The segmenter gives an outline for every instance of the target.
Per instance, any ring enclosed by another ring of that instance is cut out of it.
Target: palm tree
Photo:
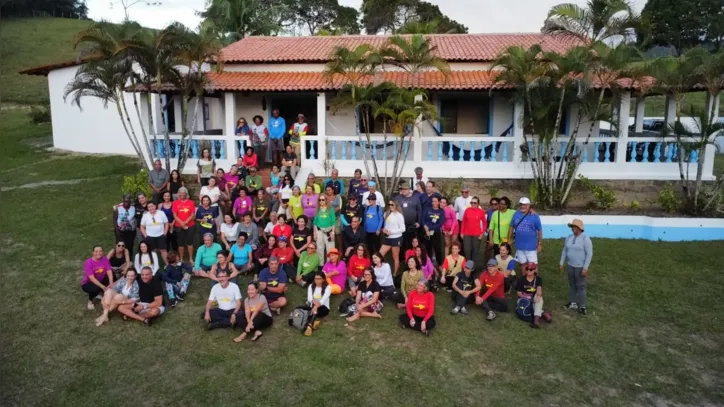
[[[283,29],[282,22],[287,19],[287,15],[290,10],[285,3],[260,0],[209,0],[207,10],[198,14],[203,18],[202,27],[217,32],[226,45],[252,35],[262,35],[266,36],[278,34]]]
[[[446,75],[450,72],[449,64],[442,58],[437,55],[437,46],[432,45],[430,37],[426,37],[420,34],[416,34],[408,37],[398,35],[390,36],[380,50],[380,54],[384,59],[384,63],[403,69],[414,77],[424,70],[429,69],[434,69],[439,71]]]
[[[566,3],[557,5],[551,8],[542,28],[542,32],[585,43],[597,41],[615,40],[621,38],[626,42],[633,37],[635,28],[639,25],[640,18],[628,0],[587,0],[585,8],[572,3]]]
[[[721,96],[722,89],[724,89],[724,49],[713,54],[702,48],[695,48],[685,53],[685,57],[693,59],[697,62],[694,73],[698,83],[706,88],[708,92],[709,103],[706,112],[709,118],[715,117],[716,100]]]

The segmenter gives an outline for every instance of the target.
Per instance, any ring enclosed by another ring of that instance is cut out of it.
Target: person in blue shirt
[[[336,169],[332,169],[331,173],[331,177],[326,179],[323,184],[323,187],[326,189],[329,185],[333,188],[335,195],[340,195],[340,196],[344,194],[344,186],[343,182],[339,177],[339,171]]]
[[[362,169],[355,169],[354,173],[354,177],[350,181],[348,191],[349,196],[357,196],[359,200],[360,195],[359,190],[362,184]]]
[[[445,215],[444,211],[440,206],[440,198],[434,194],[430,199],[431,206],[423,208],[422,215],[422,222],[425,232],[425,246],[427,253],[434,254],[438,265],[442,265],[444,258],[443,249],[442,226],[445,221]]]
[[[519,210],[514,213],[509,229],[508,242],[514,242],[516,249],[515,260],[525,268],[529,263],[538,264],[538,259],[537,255],[540,251],[542,247],[542,240],[543,236],[542,227],[540,216],[531,209],[530,201],[526,196],[519,199]]]
[[[420,199],[421,205],[423,209],[431,207],[432,203],[432,198],[437,197],[438,199],[442,197],[439,193],[435,191],[436,184],[432,181],[427,181],[425,188],[425,193],[420,194]]]
[[[376,202],[376,195],[371,193],[368,197],[368,205],[365,209],[363,225],[367,234],[366,240],[368,249],[370,253],[375,253],[379,251],[380,247],[380,237],[381,231],[384,225],[384,211]]]
[[[262,270],[259,275],[259,288],[266,298],[271,311],[275,312],[279,315],[282,308],[287,305],[287,300],[285,294],[288,281],[288,277],[284,270],[280,267],[279,260],[276,256],[271,256],[268,261],[268,267]]]
[[[272,113],[272,117],[269,122],[269,138],[270,148],[272,152],[272,160],[273,164],[281,167],[282,163],[282,156],[285,151],[284,140],[284,136],[286,132],[286,123],[284,118],[279,116],[279,109],[273,109]]]
[[[252,249],[251,245],[245,243],[249,235],[245,232],[240,232],[237,242],[230,249],[229,261],[233,263],[237,270],[242,274],[247,274],[252,268],[253,263],[252,260]]]

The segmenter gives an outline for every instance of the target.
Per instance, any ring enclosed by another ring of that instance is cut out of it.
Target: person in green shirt
[[[206,233],[203,237],[204,244],[198,248],[196,253],[194,269],[193,271],[195,276],[199,277],[210,278],[210,274],[208,274],[212,267],[217,261],[217,253],[222,250],[221,245],[213,241],[214,236],[210,233]]]
[[[292,214],[294,219],[298,219],[299,217],[303,215],[304,211],[301,202],[301,191],[300,187],[295,185],[293,188],[293,193],[289,200],[289,205],[292,209]]]
[[[257,168],[252,166],[248,168],[249,173],[245,180],[245,185],[249,190],[250,195],[253,196],[259,190],[263,189],[263,181],[261,176],[257,174]]]
[[[488,248],[492,247],[494,256],[499,255],[499,248],[502,243],[507,243],[512,219],[515,213],[515,210],[509,209],[511,203],[509,198],[505,196],[499,199],[498,210],[494,211],[491,217],[488,233]]]
[[[315,240],[318,246],[318,255],[320,259],[320,263],[324,263],[326,259],[326,255],[327,251],[335,247],[335,226],[337,218],[335,210],[331,205],[326,195],[320,195],[318,201],[317,212],[314,219]]]
[[[306,250],[302,252],[300,257],[298,260],[296,283],[303,287],[313,282],[317,270],[319,266],[319,257],[316,251],[317,248],[316,243],[312,242],[308,245]]]

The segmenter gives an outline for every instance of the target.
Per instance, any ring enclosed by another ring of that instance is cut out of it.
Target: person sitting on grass
[[[139,296],[138,303],[119,305],[118,311],[126,317],[132,319],[139,321],[150,327],[153,319],[162,315],[165,311],[163,304],[163,290],[160,279],[154,278],[150,267],[143,267],[141,271],[141,278],[138,282],[139,292]]]
[[[420,261],[414,256],[407,259],[407,270],[402,275],[400,283],[400,292],[397,297],[398,308],[402,308],[407,304],[409,293],[414,290],[419,280],[424,279],[423,273],[421,269]]]
[[[250,244],[246,244],[247,237],[247,233],[241,231],[236,242],[231,248],[228,261],[232,263],[239,273],[246,275],[253,269],[253,260],[252,262],[253,254]]]
[[[475,300],[476,304],[482,306],[487,315],[486,320],[490,321],[494,320],[497,316],[496,312],[508,312],[508,305],[505,297],[504,284],[504,275],[498,271],[497,262],[493,257],[487,261],[487,269],[483,272],[479,278],[482,288]]]
[[[212,267],[208,274],[210,279],[214,281],[218,282],[217,273],[222,270],[226,271],[230,282],[234,283],[238,285],[237,277],[239,274],[239,272],[233,264],[233,263],[229,261],[229,251],[221,249],[217,254],[216,259],[216,263]]]
[[[234,342],[239,343],[243,341],[250,332],[255,331],[251,341],[255,341],[261,337],[263,333],[262,330],[269,327],[273,324],[273,318],[266,297],[260,293],[258,282],[249,282],[247,286],[247,296],[244,300],[244,308],[243,317],[240,317],[237,323],[242,332],[238,337],[234,338]]]
[[[124,242],[119,240],[114,248],[109,251],[106,257],[107,257],[113,270],[114,278],[117,279],[125,275],[127,271],[132,265],[130,258],[130,253],[126,247]]]
[[[452,286],[453,288],[452,298],[454,306],[451,312],[454,316],[460,313],[467,316],[468,312],[466,305],[474,303],[477,294],[481,289],[480,281],[473,276],[474,264],[473,260],[468,260],[465,264],[463,271],[460,272],[454,277]]]
[[[451,246],[451,254],[446,256],[441,268],[441,275],[440,282],[442,286],[445,286],[448,292],[452,292],[454,285],[453,279],[462,271],[463,267],[466,263],[465,257],[460,254],[461,250],[460,243],[454,241]]]
[[[331,286],[332,295],[340,295],[344,290],[347,277],[347,268],[345,262],[341,258],[340,251],[333,247],[329,251],[327,254],[327,261],[322,270],[325,274],[327,279],[327,283]]]
[[[512,251],[510,243],[504,242],[499,247],[499,254],[495,256],[495,259],[498,263],[498,270],[503,273],[505,284],[505,292],[508,292],[510,288],[514,285],[516,277],[515,267],[517,262],[510,254]]]
[[[428,336],[436,324],[434,316],[435,302],[435,298],[433,294],[427,290],[427,281],[421,278],[416,284],[414,290],[409,293],[406,305],[406,312],[399,316],[399,321],[402,327],[418,330]]]
[[[539,328],[541,318],[548,322],[552,321],[551,315],[547,312],[543,311],[543,282],[541,277],[539,277],[536,271],[536,263],[529,262],[523,268],[523,274],[516,284],[516,288],[518,299],[516,308],[518,315],[521,319],[527,320],[527,318],[530,314],[526,312],[531,305],[533,309],[533,318],[530,320],[532,328]]]
[[[313,274],[314,278],[307,288],[307,298],[306,305],[301,308],[311,311],[304,334],[306,336],[311,336],[314,330],[318,329],[322,319],[326,317],[329,313],[330,309],[331,286],[328,284],[328,280],[324,272],[318,271]]]
[[[96,319],[96,327],[101,325],[109,320],[109,313],[113,311],[120,305],[132,304],[139,300],[139,287],[136,281],[136,270],[130,269],[125,276],[116,281],[112,288],[105,291],[102,301],[103,314]]]
[[[154,277],[159,269],[159,260],[157,254],[151,250],[150,246],[147,241],[143,240],[139,244],[139,248],[138,252],[135,256],[134,262],[134,266],[136,270],[140,270],[144,267],[148,267],[152,269],[152,273]]]
[[[213,241],[214,237],[210,232],[203,235],[203,245],[198,248],[195,256],[194,275],[198,277],[210,278],[209,272],[214,264],[216,264],[218,252],[222,250],[221,246]]]
[[[351,316],[347,318],[347,322],[352,322],[362,317],[368,317],[381,319],[383,317],[378,313],[382,310],[383,305],[380,299],[381,287],[377,282],[373,267],[367,267],[363,273],[362,280],[357,287],[354,308]]]
[[[179,301],[183,301],[186,293],[189,287],[193,270],[190,266],[180,261],[178,255],[175,251],[170,251],[168,254],[168,262],[162,275],[161,278],[165,285],[166,291],[171,307],[175,307]]]
[[[315,273],[318,271],[319,263],[319,257],[316,252],[317,247],[315,242],[312,242],[307,245],[306,250],[302,252],[297,265],[296,283],[302,286],[312,283],[315,277]]]
[[[350,289],[349,293],[352,298],[357,297],[356,289],[356,285],[362,281],[365,268],[370,267],[371,261],[366,247],[363,243],[359,243],[354,248],[347,262],[348,266],[347,273],[348,271],[348,280]]]
[[[278,257],[272,256],[268,260],[268,267],[262,270],[259,274],[259,286],[262,293],[266,298],[269,303],[270,309],[280,315],[282,309],[287,303],[287,299],[285,295],[287,288],[288,277],[280,266]]]
[[[244,318],[241,310],[242,304],[242,297],[238,285],[229,281],[229,276],[225,270],[219,270],[216,276],[220,284],[213,285],[206,305],[205,311],[201,314],[201,318],[207,323],[206,328],[209,330],[220,328],[233,327],[236,323],[238,319]],[[215,303],[218,306],[214,307]]]
[[[94,309],[93,299],[110,289],[114,281],[114,277],[112,268],[108,258],[103,255],[103,250],[101,246],[95,246],[93,249],[93,255],[84,263],[84,275],[81,284],[81,288],[88,296],[88,302],[87,307],[90,311]]]
[[[422,267],[424,278],[428,281],[432,281],[435,277],[435,269],[432,260],[424,246],[419,246],[414,249],[415,253],[415,257],[419,260]]]
[[[272,256],[278,257],[280,266],[289,278],[289,282],[296,282],[296,269],[293,264],[294,258],[294,253],[293,249],[289,246],[287,237],[281,236],[278,240],[277,248],[273,249]]]
[[[246,233],[246,244],[251,246],[252,250],[256,250],[259,246],[259,233],[258,226],[254,223],[252,221],[251,213],[248,213],[243,216],[240,226],[239,230],[239,234]]]
[[[394,285],[394,279],[392,275],[391,268],[389,264],[385,262],[381,254],[379,252],[372,254],[371,261],[376,280],[382,289],[380,296],[381,300],[393,299],[397,296],[397,291]]]

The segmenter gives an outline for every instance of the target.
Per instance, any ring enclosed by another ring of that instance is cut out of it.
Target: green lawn
[[[149,328],[112,317],[110,324],[97,329],[93,322],[98,313],[85,310],[86,298],[79,288],[82,264],[96,243],[108,249],[113,242],[109,208],[118,201],[121,175],[132,171],[125,158],[108,158],[94,163],[106,178],[79,184],[3,192],[0,225],[3,294],[0,301],[0,378],[0,391],[7,406],[249,405],[462,406],[473,405],[724,405],[724,329],[722,323],[724,304],[718,300],[724,283],[719,254],[724,252],[724,242],[686,243],[597,240],[589,285],[589,316],[583,317],[560,310],[566,300],[567,284],[555,267],[562,241],[546,240],[542,260],[546,308],[553,311],[554,323],[534,331],[512,315],[503,315],[489,324],[477,308],[468,316],[450,316],[451,301],[445,293],[437,293],[438,328],[430,338],[396,327],[397,311],[387,304],[382,321],[361,321],[348,328],[334,315],[310,339],[291,329],[281,317],[258,343],[233,344],[236,331],[202,331],[198,320],[211,284],[195,279],[186,300]],[[30,127],[19,112],[1,112],[0,117],[2,185],[87,177],[95,173],[84,157],[54,159],[49,153],[39,153],[23,141],[49,132],[48,126]],[[291,287],[291,304],[302,303],[302,289]]]
[[[47,102],[48,98],[47,78],[39,76],[18,75],[18,70],[74,59],[77,55],[72,42],[74,35],[91,24],[91,20],[79,20],[47,17],[49,18],[3,19],[0,23],[0,88],[0,95],[3,103],[36,104]]]
[[[665,96],[651,96],[646,98],[646,106],[645,115],[648,117],[664,117],[665,113]],[[689,113],[689,106],[692,105],[697,108],[702,110],[705,108],[706,100],[706,92],[693,92],[685,96],[682,105],[682,111],[685,115]],[[720,116],[724,114],[724,103],[720,103]],[[635,103],[632,104],[631,116],[635,115]]]

